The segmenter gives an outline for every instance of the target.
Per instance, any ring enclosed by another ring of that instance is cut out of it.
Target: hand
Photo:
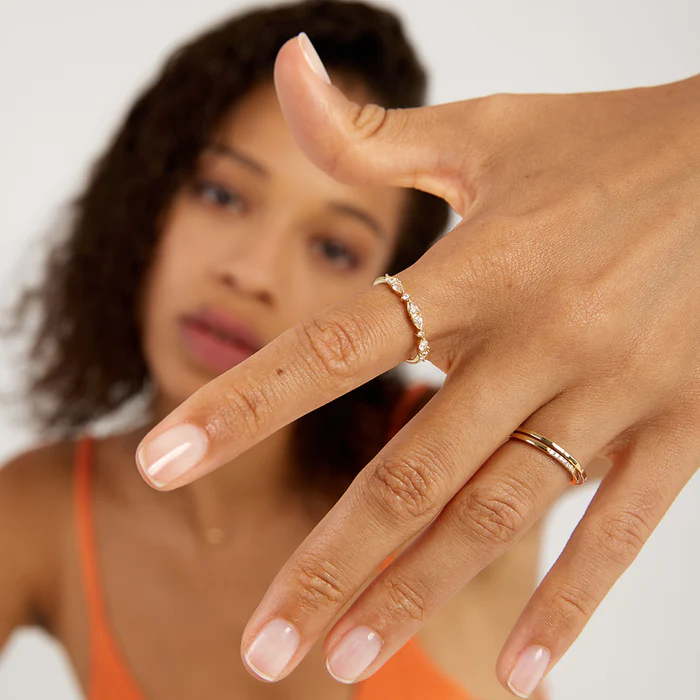
[[[377,106],[358,107],[310,69],[299,42],[291,39],[278,55],[275,78],[285,117],[300,145],[316,164],[343,182],[417,187],[447,199],[464,220],[399,277],[422,311],[433,363],[447,374],[443,388],[362,472],[277,575],[244,631],[242,651],[261,676],[274,681],[289,674],[382,562],[412,538],[416,538],[359,596],[329,631],[325,643],[331,672],[344,681],[364,680],[390,658],[437,608],[521,537],[567,487],[570,474],[550,456],[508,437],[519,425],[545,434],[586,465],[598,454],[614,463],[567,545],[527,605],[504,646],[496,668],[499,680],[524,698],[571,645],[608,591],[634,558],[700,462],[700,78],[647,89],[568,95],[499,95],[421,109],[387,111]],[[139,451],[140,470],[148,480],[148,464],[178,443],[186,445],[163,471],[166,490],[186,484],[225,463],[286,424],[415,355],[416,340],[400,299],[380,284],[297,325],[243,363],[199,390],[146,436]],[[271,624],[251,653],[253,637],[276,617],[286,622]],[[343,643],[354,639],[354,655]]]

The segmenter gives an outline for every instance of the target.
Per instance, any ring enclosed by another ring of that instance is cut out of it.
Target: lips
[[[219,373],[223,372],[238,364],[256,352],[262,346],[262,342],[250,326],[233,318],[226,313],[211,307],[206,307],[193,314],[183,315],[179,320],[180,334],[184,344],[191,355],[209,369]]]

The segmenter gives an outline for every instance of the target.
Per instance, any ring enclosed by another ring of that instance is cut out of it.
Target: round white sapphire
[[[412,302],[408,302],[407,306],[409,314],[418,329],[422,329],[422,317],[418,309]]]

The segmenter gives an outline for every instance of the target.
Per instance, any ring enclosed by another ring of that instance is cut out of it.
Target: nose
[[[275,303],[284,274],[281,265],[284,259],[282,237],[258,231],[251,232],[230,249],[225,257],[218,261],[216,271],[218,282],[237,294],[271,305]]]

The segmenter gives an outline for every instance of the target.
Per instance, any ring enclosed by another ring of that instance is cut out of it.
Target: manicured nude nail
[[[378,633],[366,626],[360,626],[350,630],[332,650],[326,662],[327,671],[337,680],[344,683],[353,683],[369,666],[375,660],[382,648],[382,640]]]
[[[208,437],[202,429],[192,424],[184,423],[171,428],[160,434],[140,449],[137,455],[138,461],[150,481],[155,485],[160,487],[165,486],[192,469],[201,461],[208,448]]]
[[[508,685],[515,694],[522,698],[527,698],[532,693],[539,683],[543,676],[551,657],[549,650],[544,647],[537,645],[533,645],[526,648],[521,654],[508,679]]]
[[[299,644],[299,635],[295,627],[285,620],[277,618],[265,624],[259,631],[244,656],[246,662],[254,672],[266,680],[274,681],[284,669],[295,654]]]
[[[306,59],[312,69],[321,79],[330,84],[331,82],[330,78],[319,56],[309,38],[303,31],[297,37],[300,47],[305,56]]]

